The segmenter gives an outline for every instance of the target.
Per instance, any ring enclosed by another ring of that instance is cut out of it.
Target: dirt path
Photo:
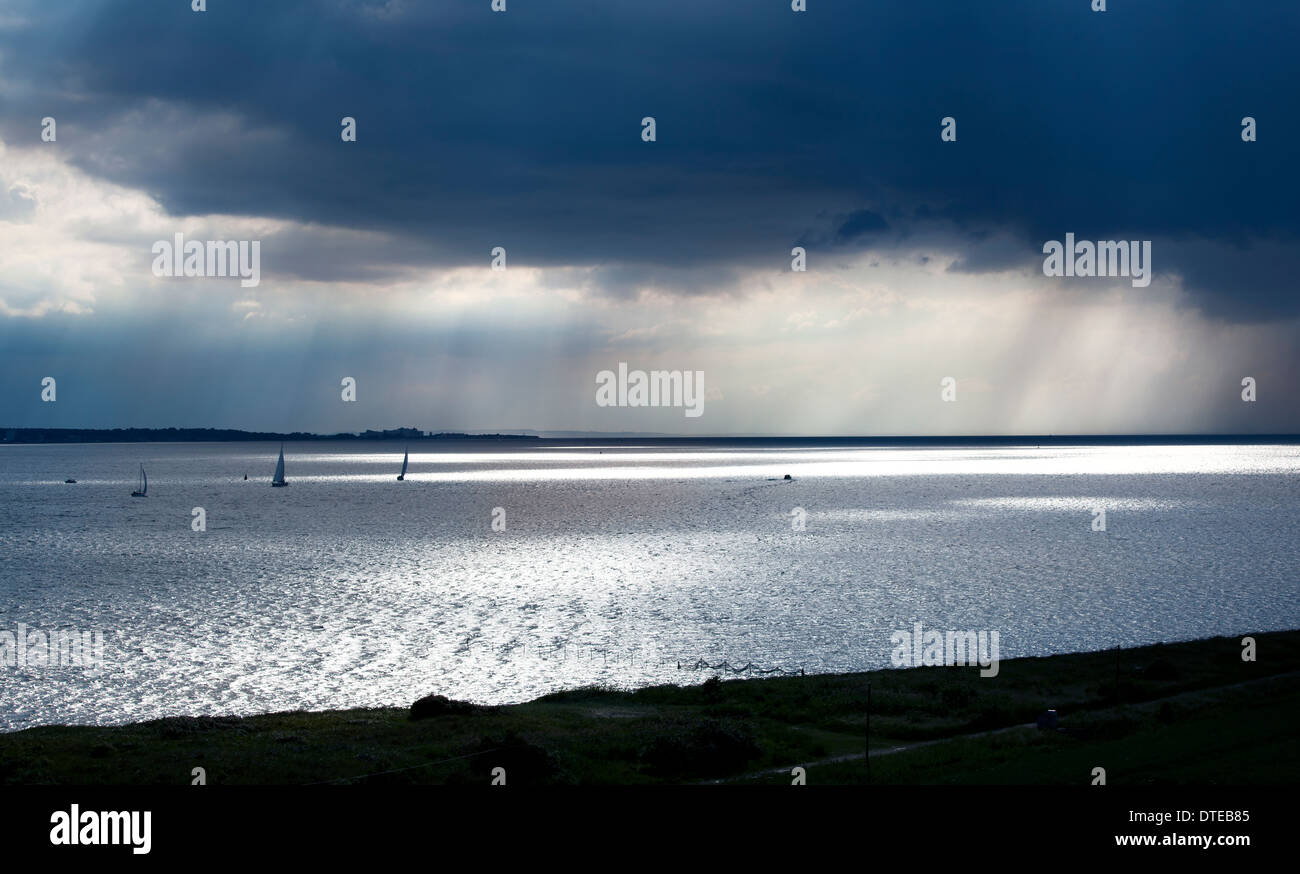
[[[875,758],[957,740],[973,739],[990,736],[1025,728],[1034,728],[1036,723],[1025,723],[981,732],[964,734],[871,750],[870,757]],[[828,757],[799,763],[785,767],[771,768],[731,777],[702,781],[702,785],[720,784],[759,777],[785,774],[789,775],[794,767],[807,767],[837,763],[866,759],[864,753],[853,753]]]
[[[1147,701],[1125,703],[1117,706],[1136,710],[1154,710],[1164,703],[1209,696],[1263,683],[1300,677],[1300,671],[1292,671],[1226,685],[1191,690]],[[867,757],[862,752],[834,756],[798,763],[783,767],[765,769],[732,777],[701,781],[701,785],[715,785],[773,775],[789,775],[794,768],[863,760]],[[986,731],[964,734],[871,750],[870,757],[884,756],[949,742],[987,737],[1026,728],[1036,728],[1036,723],[1025,723]]]

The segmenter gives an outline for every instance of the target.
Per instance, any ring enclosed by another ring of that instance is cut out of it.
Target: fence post
[[[870,768],[870,726],[871,704],[871,686],[868,682],[867,687],[866,726],[866,748],[865,752],[867,780],[869,784],[871,779]]]

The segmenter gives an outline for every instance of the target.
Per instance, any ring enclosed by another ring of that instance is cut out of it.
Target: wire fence
[[[796,669],[788,669],[780,667],[762,667],[751,661],[741,665],[733,665],[727,660],[714,663],[702,658],[691,660],[678,659],[675,663],[678,670],[695,671],[724,672],[736,675],[746,674],[757,676],[805,676],[805,670],[802,666]],[[362,780],[420,769],[433,767],[496,752],[506,751],[514,747],[498,747],[404,767],[353,775],[305,784],[314,786],[351,783]],[[611,652],[620,652],[609,648],[556,646],[543,648],[548,654],[561,654],[562,658],[574,657],[591,659],[597,656],[607,660]],[[643,665],[656,659],[641,659]],[[537,654],[538,648],[530,646],[530,650]],[[658,659],[663,663],[672,663],[667,660]]]
[[[571,644],[550,645],[522,644],[513,649],[523,655],[546,660],[555,659],[565,662],[599,662],[605,665],[621,663],[646,667],[654,665],[675,665],[676,670],[699,671],[720,671],[738,675],[767,676],[772,675],[805,676],[805,667],[789,668],[778,666],[764,667],[752,661],[738,665],[726,660],[714,663],[704,658],[685,659],[664,658],[660,652],[652,649],[641,650],[621,647],[605,647],[593,645]]]
[[[731,665],[728,661],[723,661],[717,664],[711,664],[705,660],[700,659],[692,664],[678,661],[677,665],[678,669],[719,671],[724,670],[735,674],[748,673],[759,675],[779,674],[789,676],[804,676],[804,668],[788,670],[780,667],[762,668],[751,662],[739,667]]]

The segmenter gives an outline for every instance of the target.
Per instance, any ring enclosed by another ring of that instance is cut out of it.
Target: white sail
[[[285,482],[284,475],[284,462],[283,447],[282,445],[273,478],[273,484],[282,484]]]
[[[141,483],[141,494],[147,494],[147,475],[142,464],[140,469]]]
[[[407,471],[408,464],[409,458],[409,451],[404,454],[404,457],[401,470],[399,475],[399,479],[403,479]]]

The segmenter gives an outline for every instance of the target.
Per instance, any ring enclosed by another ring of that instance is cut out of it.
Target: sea
[[[285,443],[287,488],[270,488],[278,442],[0,445],[0,731],[52,724],[119,724],[163,717],[404,706],[429,693],[493,705],[527,700],[558,690],[595,685],[629,688],[721,677],[856,671],[896,667],[895,633],[915,630],[997,632],[1001,659],[1300,628],[1300,445],[858,446],[829,441],[422,441],[413,442],[405,481],[396,480],[406,446],[395,442],[309,441]],[[149,476],[147,497],[132,498],[141,464]]]

